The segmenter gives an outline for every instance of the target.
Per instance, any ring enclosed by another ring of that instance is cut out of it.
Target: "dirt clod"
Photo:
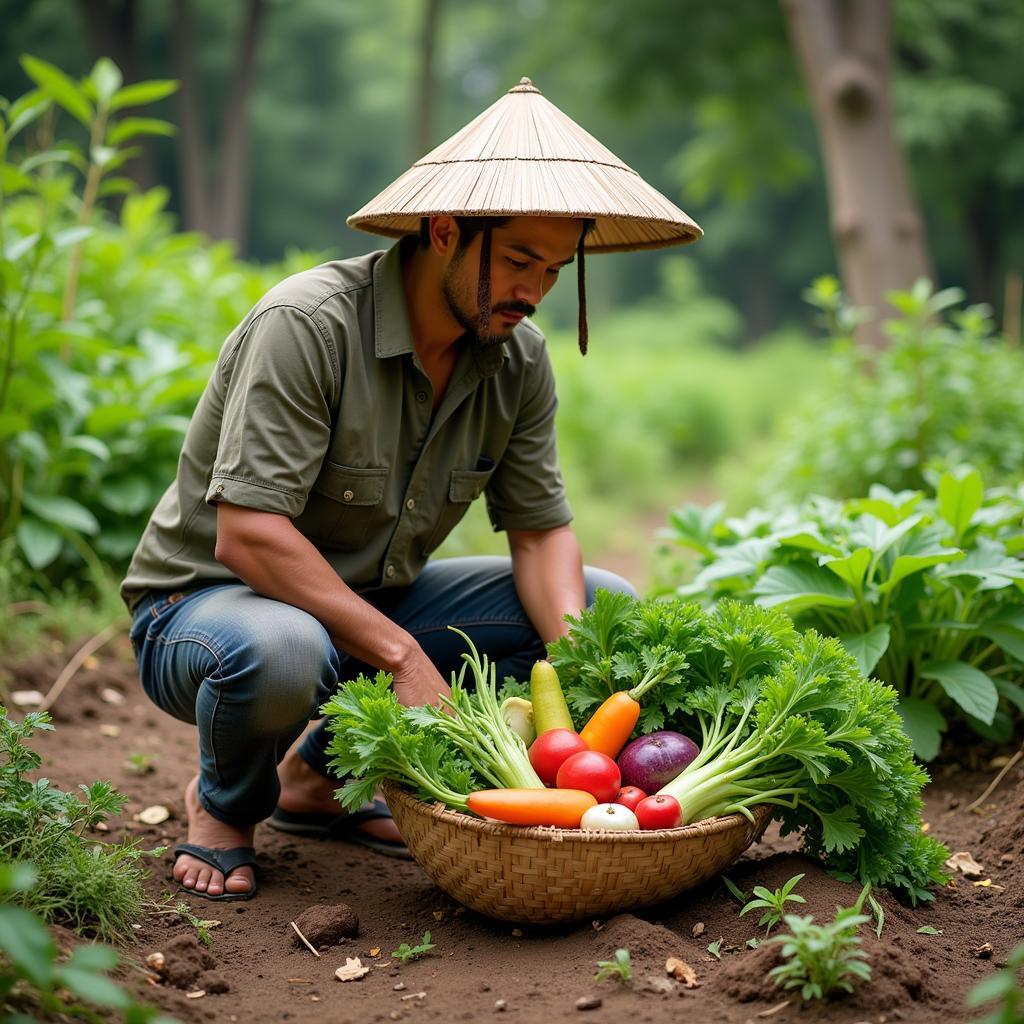
[[[216,971],[206,971],[201,974],[197,980],[198,985],[209,994],[222,994],[230,991],[230,985],[223,975]]]
[[[166,983],[174,987],[186,989],[195,984],[202,973],[215,967],[216,963],[214,958],[192,933],[187,933],[175,937],[168,941],[164,948],[165,968],[163,977]]]
[[[304,911],[294,920],[298,928],[315,948],[328,947],[339,944],[342,939],[357,937],[359,927],[358,917],[346,903],[332,905],[315,904]],[[292,945],[303,945],[299,936],[292,931]]]

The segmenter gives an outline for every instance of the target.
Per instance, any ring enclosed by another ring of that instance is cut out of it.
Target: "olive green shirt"
[[[561,526],[572,519],[557,461],[554,422],[556,399],[553,375],[543,336],[524,318],[502,345],[463,338],[455,369],[436,412],[432,384],[414,350],[402,280],[400,242],[388,251],[325,264],[290,277],[268,292],[227,339],[187,431],[175,479],[154,509],[122,585],[122,595],[131,606],[150,588],[182,589],[237,578],[214,557],[217,501],[285,515],[314,543],[342,579],[356,591],[410,584],[474,499],[484,493],[493,529],[542,530]]]

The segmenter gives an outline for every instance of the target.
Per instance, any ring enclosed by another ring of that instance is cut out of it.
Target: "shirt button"
[[[216,493],[222,493],[224,489],[223,485],[218,485],[215,489]]]
[[[394,564],[389,564],[385,570],[385,576],[389,578],[394,578],[396,571]]]
[[[420,391],[416,393],[416,398],[417,402],[422,403],[426,402],[428,397],[426,391]]]
[[[354,492],[349,489],[343,492],[343,498],[345,502],[351,502],[354,497]]]
[[[406,509],[410,510],[414,509],[416,504],[415,499],[411,498],[408,498],[405,503]]]

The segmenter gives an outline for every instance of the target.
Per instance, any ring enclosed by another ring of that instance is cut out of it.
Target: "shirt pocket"
[[[447,498],[440,511],[439,517],[423,550],[426,555],[436,550],[467,512],[471,502],[481,495],[494,471],[493,466],[485,470],[451,470]]]
[[[374,532],[385,529],[387,525],[384,499],[389,467],[356,468],[325,461],[312,489],[304,511],[295,520],[295,526],[310,539],[339,550],[358,550],[366,546],[368,539]]]

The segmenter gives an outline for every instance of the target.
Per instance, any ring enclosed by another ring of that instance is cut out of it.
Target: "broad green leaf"
[[[857,820],[857,809],[851,804],[847,804],[831,812],[819,812],[823,828],[823,844],[827,852],[840,852],[856,847],[864,837],[865,833]]]
[[[764,607],[780,607],[792,614],[813,607],[848,607],[855,602],[855,597],[848,587],[832,573],[822,568],[808,565],[776,565],[770,567],[756,583],[751,592],[756,596],[756,603]]]
[[[101,57],[94,65],[89,77],[92,85],[95,90],[99,104],[108,107],[113,98],[123,83],[123,77],[121,71],[113,61],[106,57]]]
[[[139,135],[173,136],[176,130],[175,126],[169,122],[153,118],[126,117],[108,130],[107,143],[112,146],[116,146],[122,142]]]
[[[92,226],[86,225],[77,225],[57,232],[53,236],[53,243],[55,248],[59,249],[68,247],[77,243],[94,234],[95,230]]]
[[[22,892],[30,890],[36,883],[38,876],[37,872],[33,865],[25,862],[11,862],[0,865],[0,892],[8,893],[13,892]]]
[[[859,592],[863,585],[865,574],[871,561],[872,553],[868,547],[860,547],[844,558],[830,559],[822,559],[820,564],[826,567],[855,590]]]
[[[984,495],[984,488],[981,476],[975,469],[957,478],[952,472],[944,472],[941,477],[938,488],[939,515],[953,528],[957,541],[970,524],[972,518],[981,506]]]
[[[750,538],[731,546],[724,546],[712,550],[717,559],[707,566],[698,574],[696,581],[702,584],[737,577],[749,577],[759,573],[776,546],[774,541],[764,538]]]
[[[32,178],[20,170],[6,163],[0,163],[0,186],[7,197],[23,191],[34,191],[36,186]]]
[[[37,570],[41,570],[53,562],[59,554],[63,544],[63,537],[50,526],[38,520],[25,516],[18,524],[15,534],[19,545],[30,566]]]
[[[910,739],[916,757],[920,760],[926,762],[933,760],[939,753],[943,733],[947,727],[946,719],[932,703],[916,698],[902,698],[899,703],[897,709],[903,722],[904,731]]]
[[[837,556],[841,555],[841,549],[835,545],[828,542],[816,531],[806,529],[796,533],[776,535],[776,539],[780,546],[792,547],[814,551],[823,554]]]
[[[36,495],[26,492],[23,497],[25,506],[46,522],[90,535],[98,534],[100,525],[91,511],[80,503],[66,496],[46,495]]]
[[[906,537],[898,550],[897,556],[886,579],[880,584],[879,591],[885,593],[891,590],[907,577],[931,566],[954,561],[963,558],[963,552],[956,548],[944,547],[938,530],[934,527],[929,527]]]
[[[895,493],[880,485],[873,484],[869,490],[869,497],[850,500],[845,506],[846,514],[851,516],[866,514],[874,516],[891,528],[909,516],[923,497],[922,492],[906,491]]]
[[[112,167],[118,155],[118,150],[112,146],[94,146],[90,152],[90,157],[93,163],[102,168]]]
[[[65,966],[88,971],[108,971],[116,967],[119,961],[118,953],[110,946],[95,942],[81,945],[75,948]]]
[[[24,55],[21,59],[21,64],[26,73],[43,91],[89,129],[93,116],[93,107],[83,92],[65,73],[52,64],[30,55]]]
[[[866,676],[870,676],[875,667],[888,648],[890,640],[890,626],[885,623],[880,623],[866,633],[854,635],[848,634],[840,634],[838,638],[846,650],[855,657],[862,672]]]
[[[106,1006],[118,1009],[126,1009],[131,1001],[127,993],[108,977],[90,970],[79,970],[69,964],[58,969],[57,976],[59,982],[78,997],[101,1006]]]
[[[68,439],[65,443],[65,449],[85,451],[104,463],[111,460],[111,452],[107,445],[97,438],[87,435],[77,435]]]
[[[128,107],[139,106],[162,99],[174,93],[178,88],[179,84],[178,80],[151,80],[142,82],[131,84],[120,89],[113,97],[109,106],[112,112]]]
[[[14,962],[18,964],[34,984],[41,989],[49,989],[52,983],[54,958],[56,954],[56,947],[46,928],[38,918],[23,908],[4,903],[0,908],[0,947]]]
[[[1005,652],[1009,654],[1018,661],[1024,662],[1024,631],[1007,626],[985,623],[979,629],[979,633],[994,642]]]
[[[16,240],[7,245],[4,252],[5,258],[11,262],[15,262],[30,251],[39,241],[42,236],[38,233],[34,233]]]
[[[23,431],[29,426],[29,421],[25,415],[7,412],[0,412],[0,441],[11,437]]]
[[[996,677],[994,681],[997,691],[1001,697],[1013,705],[1024,714],[1024,687]]]
[[[134,515],[144,510],[149,502],[150,490],[146,480],[138,476],[116,479],[109,479],[102,481],[99,487],[99,498],[104,506],[121,515]]]
[[[1002,589],[1012,585],[1014,580],[1024,579],[1024,562],[1007,554],[1003,545],[1000,541],[987,537],[979,537],[976,546],[970,550],[964,558],[952,565],[944,566],[935,572],[945,578],[972,577],[978,579],[978,590],[991,590]]]
[[[23,97],[11,108],[9,124],[5,132],[5,138],[9,141],[23,129],[43,114],[51,106],[53,101],[50,97],[43,94],[41,90],[33,90],[33,92]],[[19,106],[29,96],[35,97],[33,102]]]
[[[962,710],[986,724],[991,724],[998,704],[998,694],[991,678],[979,669],[960,661],[927,661],[920,666],[920,676],[938,681],[946,693]]]

